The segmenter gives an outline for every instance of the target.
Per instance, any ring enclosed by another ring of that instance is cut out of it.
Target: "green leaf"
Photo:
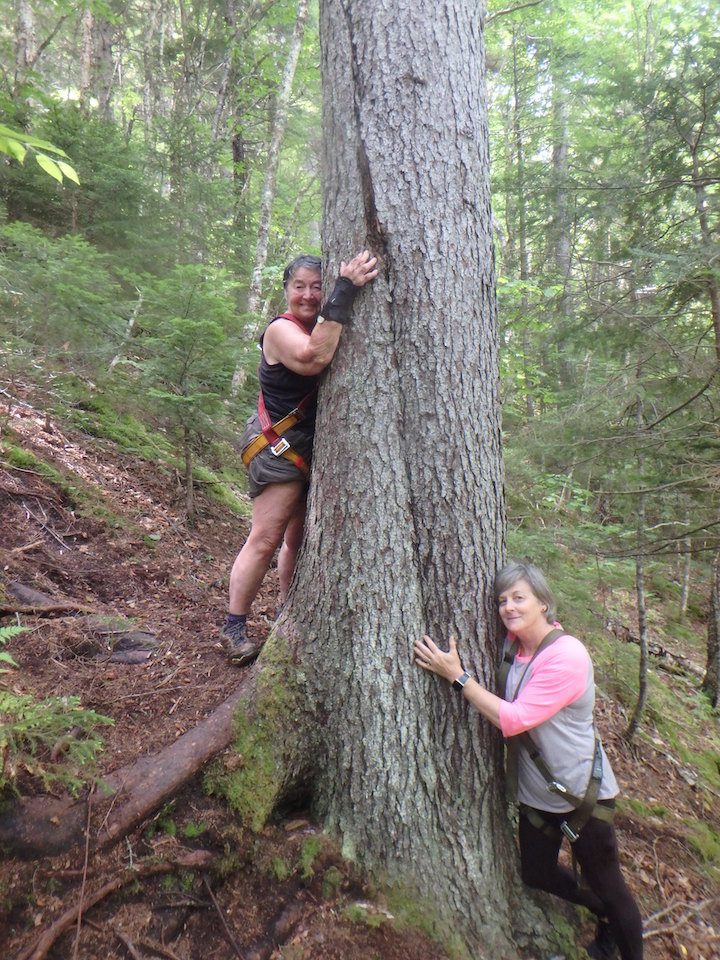
[[[37,162],[43,170],[59,182],[63,181],[63,175],[56,162],[46,155],[38,152],[35,156]]]
[[[79,185],[80,183],[77,173],[73,167],[64,161],[58,160],[57,165],[65,176],[72,181]]]
[[[9,155],[21,163],[23,163],[26,154],[26,150],[18,140],[12,137],[6,136],[0,136],[0,151]]]
[[[21,131],[15,130],[3,124],[0,124],[0,136],[8,137],[19,141],[26,146],[37,148],[51,152],[66,157],[65,151],[55,146],[48,141],[28,135]]]

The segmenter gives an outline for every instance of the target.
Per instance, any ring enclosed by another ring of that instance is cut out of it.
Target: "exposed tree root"
[[[208,851],[198,850],[179,853],[175,858],[162,861],[143,861],[125,870],[115,878],[97,889],[64,913],[48,928],[40,936],[32,945],[17,956],[15,960],[43,960],[57,939],[72,926],[83,913],[111,894],[137,879],[171,872],[177,868],[190,869],[206,869],[212,861],[213,857]]]
[[[99,783],[92,800],[93,813],[102,816],[101,824],[90,843],[92,849],[108,847],[122,838],[189,782],[208,761],[230,744],[233,730],[233,715],[242,698],[250,698],[254,690],[254,669],[244,671],[237,689],[203,721],[157,753],[139,758],[133,763],[106,776]],[[13,809],[0,817],[0,843],[17,855],[32,858],[55,855],[85,842],[88,799],[56,798],[46,796],[21,799]]]
[[[244,954],[245,960],[268,960],[276,949],[290,939],[302,918],[304,910],[304,904],[301,898],[285,904],[273,919],[266,935],[253,942]]]
[[[69,602],[64,603],[55,603],[50,605],[38,606],[28,606],[4,604],[0,605],[0,616],[21,615],[44,616],[51,614],[74,612],[97,613],[97,609],[90,607]]]

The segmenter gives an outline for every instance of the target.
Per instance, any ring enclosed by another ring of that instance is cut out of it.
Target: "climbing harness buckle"
[[[579,837],[579,833],[574,830],[567,821],[563,821],[560,825],[560,828],[562,832],[571,844],[577,841]]]
[[[270,449],[274,456],[279,457],[286,451],[290,448],[290,444],[284,437],[280,437],[275,444],[270,445]]]
[[[567,787],[559,781],[553,780],[547,783],[547,789],[552,793],[562,795],[566,795],[568,791]]]

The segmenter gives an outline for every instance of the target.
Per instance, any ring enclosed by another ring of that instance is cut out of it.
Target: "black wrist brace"
[[[354,285],[352,281],[345,277],[339,276],[336,281],[332,292],[321,308],[320,314],[324,319],[342,324],[348,323],[350,317],[350,311],[355,298],[361,287]]]

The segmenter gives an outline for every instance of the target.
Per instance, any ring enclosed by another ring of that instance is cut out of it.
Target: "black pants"
[[[525,883],[587,908],[600,918],[607,918],[611,932],[619,948],[622,960],[641,960],[643,954],[642,923],[639,911],[621,873],[615,831],[611,824],[593,817],[586,823],[572,847],[588,888],[578,886],[574,874],[557,863],[563,834],[556,838],[533,826],[521,811],[519,832],[522,878]],[[567,815],[537,811],[546,822],[558,828]]]

